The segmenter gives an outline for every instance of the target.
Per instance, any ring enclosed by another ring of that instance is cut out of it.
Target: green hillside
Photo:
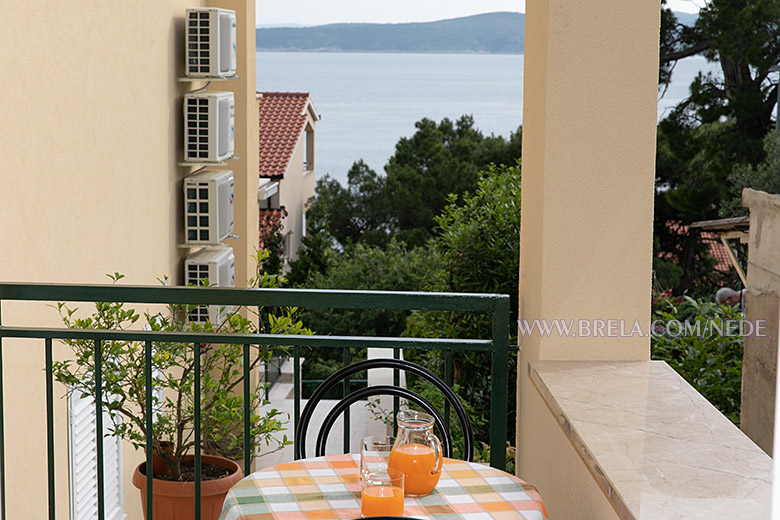
[[[359,52],[488,53],[523,53],[524,13],[497,12],[460,18],[424,23],[382,24],[335,24],[298,28],[257,28],[257,49],[267,51],[314,51]]]

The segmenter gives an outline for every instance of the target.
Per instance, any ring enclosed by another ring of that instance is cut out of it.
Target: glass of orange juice
[[[361,512],[364,517],[379,516],[402,516],[404,508],[404,473],[387,467],[387,470],[368,472],[363,476],[361,498]]]
[[[434,419],[431,415],[413,410],[404,410],[397,414],[398,429],[395,441],[388,460],[388,468],[399,470],[405,474],[405,492],[407,496],[421,497],[433,491],[440,477],[443,459],[440,440],[433,434]]]

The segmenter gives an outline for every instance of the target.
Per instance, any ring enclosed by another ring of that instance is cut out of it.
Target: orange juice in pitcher
[[[402,471],[405,476],[405,494],[409,496],[425,496],[433,490],[438,482],[441,473],[442,455],[440,440],[433,434],[434,419],[430,415],[420,412],[408,410],[397,413],[398,430],[395,443],[390,453],[388,467]]]

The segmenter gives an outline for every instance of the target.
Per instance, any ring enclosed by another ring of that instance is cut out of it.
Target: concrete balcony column
[[[574,0],[536,0],[526,4],[523,137],[523,166],[519,317],[526,325],[536,320],[555,320],[574,326],[570,333],[520,335],[521,352],[518,367],[518,475],[537,486],[550,507],[551,518],[613,518],[613,512],[528,377],[528,363],[535,360],[648,360],[651,289],[652,232],[660,7],[658,1],[609,0],[596,4]],[[584,499],[592,502],[582,509]],[[594,516],[580,514],[588,509]]]

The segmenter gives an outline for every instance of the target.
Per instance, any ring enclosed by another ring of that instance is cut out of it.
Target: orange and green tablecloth
[[[314,458],[281,464],[249,475],[235,485],[227,494],[220,520],[309,520],[354,519],[361,517],[360,504],[359,455],[346,454]],[[406,497],[404,515],[427,520],[507,520],[511,519],[542,520],[547,518],[542,500],[534,487],[511,475],[485,465],[445,458],[441,477],[435,490],[427,496],[418,498]]]

